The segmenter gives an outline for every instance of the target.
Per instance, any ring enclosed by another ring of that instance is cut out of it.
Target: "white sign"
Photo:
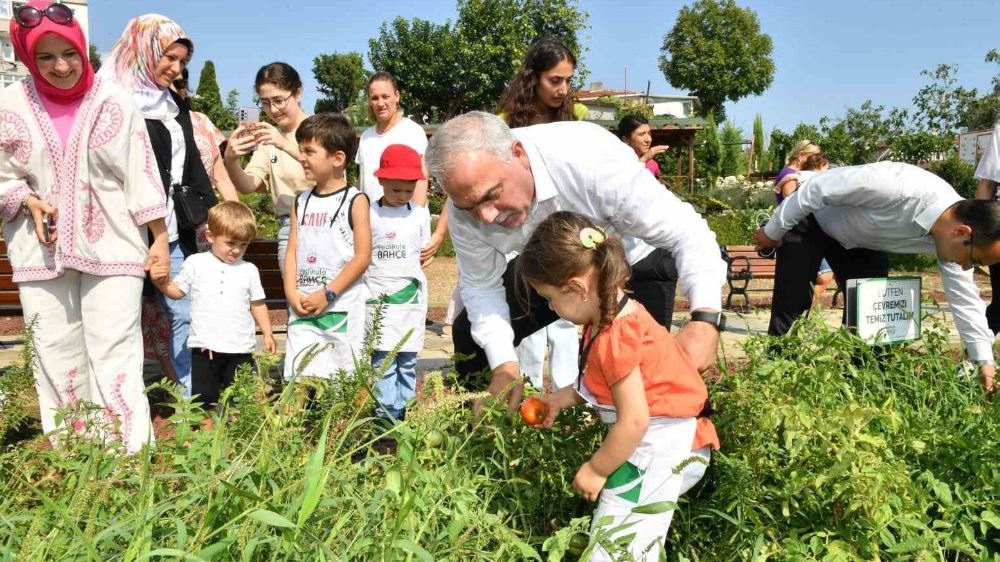
[[[919,340],[921,336],[921,295],[922,279],[918,277],[886,277],[848,280],[846,295],[848,318],[848,326],[856,328],[859,337],[869,343],[895,343]]]
[[[961,161],[971,166],[975,167],[985,150],[987,143],[992,135],[993,129],[985,129],[983,130],[970,131],[959,135],[959,157]]]

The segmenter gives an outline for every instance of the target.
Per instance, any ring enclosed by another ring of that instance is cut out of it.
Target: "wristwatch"
[[[705,322],[711,324],[720,332],[724,331],[726,324],[725,317],[721,311],[693,311],[691,314],[691,321]]]
[[[325,287],[325,294],[326,300],[328,304],[333,302],[338,296],[336,292],[332,290],[328,287]]]
[[[992,366],[996,366],[996,364],[995,360],[989,360],[983,359],[985,360],[979,360],[971,361],[977,366],[981,366],[985,365]]]

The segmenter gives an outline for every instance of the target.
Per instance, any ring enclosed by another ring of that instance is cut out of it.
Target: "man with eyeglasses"
[[[970,359],[978,365],[984,388],[993,393],[995,366],[993,348],[994,336],[987,323],[984,304],[973,278],[972,268],[1000,262],[1000,203],[963,198],[946,182],[935,174],[905,163],[881,162],[873,164],[836,168],[811,177],[777,208],[766,225],[755,232],[754,238],[758,249],[777,248],[782,253],[781,242],[795,225],[805,220],[806,229],[798,228],[805,244],[790,244],[778,263],[775,279],[775,294],[769,331],[773,336],[786,333],[794,320],[809,310],[812,297],[811,282],[821,259],[825,256],[842,286],[850,279],[887,276],[890,270],[886,252],[932,254],[937,256],[945,293],[960,335]]]

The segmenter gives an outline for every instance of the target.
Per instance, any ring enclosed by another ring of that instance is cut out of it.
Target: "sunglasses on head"
[[[46,17],[56,24],[65,25],[69,25],[73,19],[73,10],[64,4],[54,3],[43,10],[30,6],[22,6],[16,9],[14,16],[15,21],[24,28],[33,28],[39,26],[42,22],[44,17]]]

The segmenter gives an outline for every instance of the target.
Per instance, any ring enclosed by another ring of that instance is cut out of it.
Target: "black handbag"
[[[192,230],[207,221],[209,210],[216,202],[206,194],[186,185],[174,184],[172,188],[172,196],[174,204],[174,210],[179,229],[186,230]]]

